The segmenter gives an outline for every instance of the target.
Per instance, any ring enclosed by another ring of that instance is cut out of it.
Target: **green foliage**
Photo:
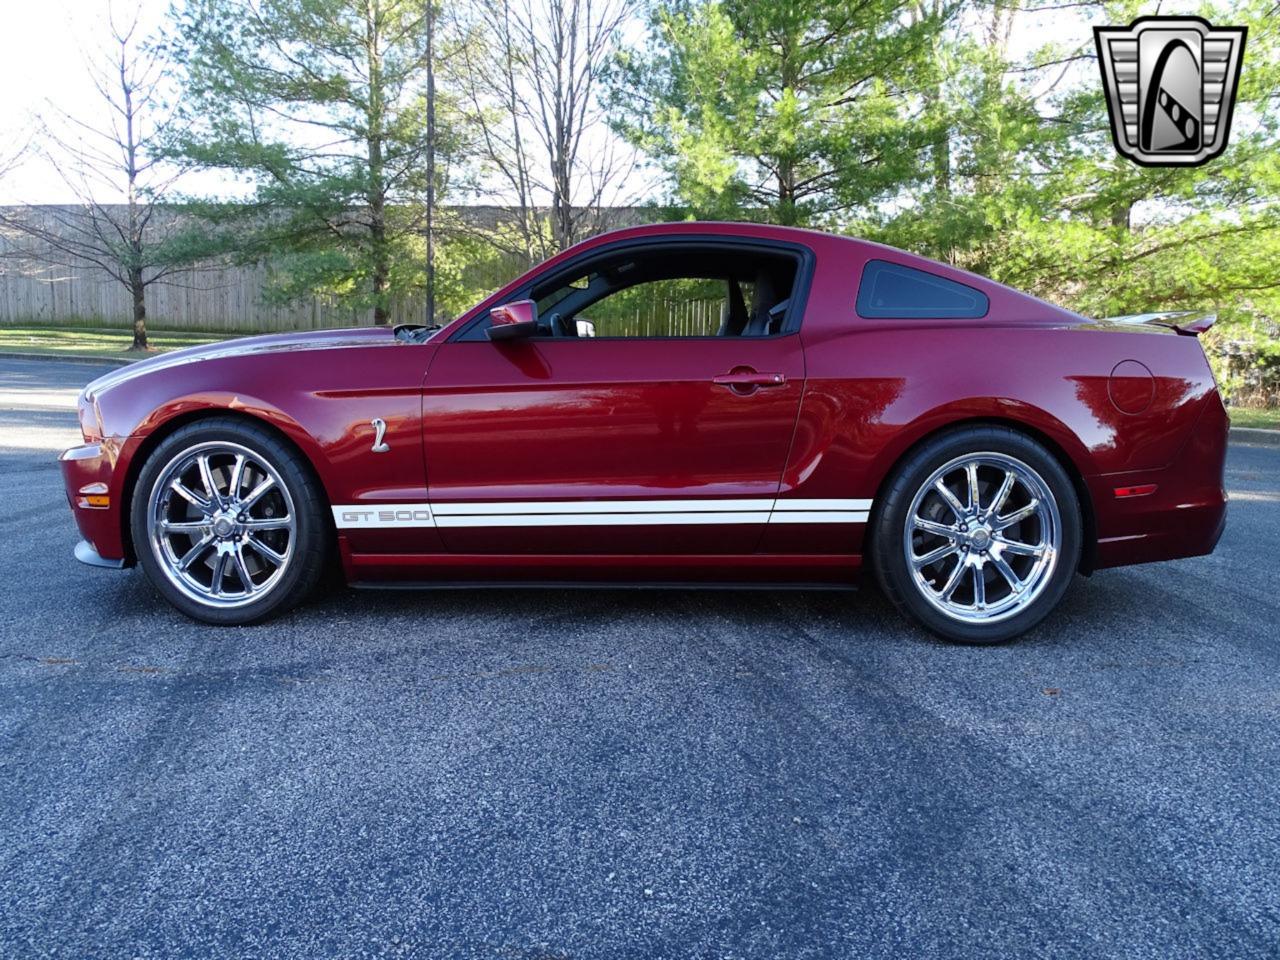
[[[922,151],[935,133],[929,122],[908,116],[909,92],[929,81],[931,51],[950,9],[940,4],[930,11],[898,0],[867,0],[853,5],[842,0],[731,0],[691,3],[676,0],[656,9],[649,48],[624,55],[618,74],[618,130],[651,155],[671,177],[676,200],[694,216],[732,219],[761,216],[782,224],[835,223],[847,212],[890,197],[920,176]]]
[[[319,294],[344,304],[359,307],[373,307],[366,261],[343,250],[331,247],[312,250],[278,253],[269,259],[270,269],[263,294],[265,302],[283,304]],[[465,232],[455,232],[436,241],[435,274],[437,322],[452,319],[513,278],[523,269],[516,259],[482,236]],[[402,235],[389,245],[388,296],[419,309],[426,284],[426,238],[417,232]]]
[[[1234,404],[1271,409],[1280,408],[1280,332],[1277,324],[1238,322],[1233,324],[1217,325],[1202,339],[1213,366],[1216,379],[1221,390]]]

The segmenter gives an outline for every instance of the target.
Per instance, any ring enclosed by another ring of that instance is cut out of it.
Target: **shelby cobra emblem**
[[[1143,166],[1196,166],[1220,155],[1226,147],[1246,33],[1246,27],[1215,27],[1199,17],[1141,17],[1127,27],[1096,27],[1094,31],[1116,149],[1124,156]]]

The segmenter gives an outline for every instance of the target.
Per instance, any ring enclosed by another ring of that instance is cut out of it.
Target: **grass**
[[[157,353],[229,339],[230,335],[157,330],[148,330],[149,351],[145,352],[128,350],[132,340],[132,329],[114,328],[86,328],[30,325],[14,326],[2,325],[0,329],[0,352],[7,352],[58,355],[91,356],[112,359],[139,359]]]
[[[1261,408],[1231,407],[1229,412],[1232,425],[1238,427],[1280,430],[1280,408],[1265,409]]]

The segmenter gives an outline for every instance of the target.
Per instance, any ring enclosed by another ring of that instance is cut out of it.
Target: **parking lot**
[[[1280,953],[1280,448],[1232,447],[1229,462],[1230,524],[1215,556],[1079,577],[1059,612],[1021,643],[986,650],[947,646],[904,624],[870,586],[858,593],[623,591],[337,592],[279,621],[253,628],[215,629],[189,622],[161,602],[140,573],[89,569],[71,559],[76,536],[54,457],[77,439],[73,395],[98,367],[0,359],[0,590],[0,956],[772,957],[1263,957]]]

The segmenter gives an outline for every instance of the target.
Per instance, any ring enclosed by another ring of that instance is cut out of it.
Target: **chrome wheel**
[[[1062,524],[1056,499],[1041,475],[1022,461],[1003,453],[988,452],[963,455],[935,470],[917,491],[907,514],[903,540],[908,568],[914,586],[931,605],[952,619],[971,623],[987,623],[1010,618],[1037,601],[1050,582],[1061,551]]]
[[[262,599],[276,587],[294,559],[297,530],[293,499],[278,470],[262,456],[243,446],[229,442],[207,442],[185,449],[165,465],[153,486],[148,501],[147,530],[150,547],[166,578],[182,593],[201,604],[226,608],[242,606]]]

